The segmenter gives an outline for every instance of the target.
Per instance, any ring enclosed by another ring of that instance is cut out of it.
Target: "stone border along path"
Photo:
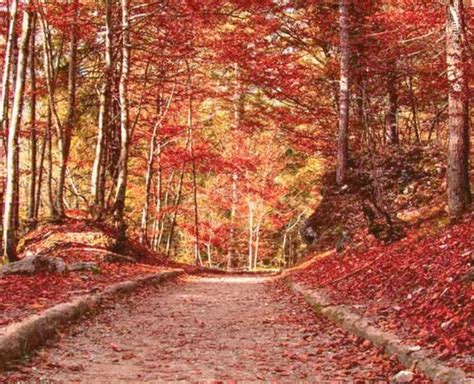
[[[149,275],[132,280],[114,284],[108,287],[101,292],[80,296],[67,303],[62,303],[54,306],[39,314],[33,315],[20,322],[11,324],[3,328],[0,328],[0,372],[7,367],[9,363],[22,358],[23,356],[41,346],[45,341],[54,336],[60,326],[72,320],[76,320],[94,309],[104,300],[120,293],[124,293],[133,291],[143,286],[156,284],[166,280],[174,278],[184,273],[183,269],[170,269],[155,274]]]
[[[364,339],[368,340],[376,346],[383,349],[386,354],[396,356],[402,365],[408,368],[411,368],[416,365],[417,370],[436,382],[443,383],[464,383],[471,382],[472,378],[468,378],[465,372],[461,369],[448,367],[438,360],[430,357],[432,354],[429,350],[425,350],[418,346],[412,346],[404,344],[400,338],[393,334],[382,330],[371,325],[369,319],[363,317],[350,310],[347,306],[341,305],[333,305],[328,298],[328,294],[323,289],[311,289],[301,284],[291,281],[288,275],[281,276],[285,282],[294,293],[302,295],[308,303],[312,305],[313,309],[318,313],[328,318],[339,325],[348,332]]]

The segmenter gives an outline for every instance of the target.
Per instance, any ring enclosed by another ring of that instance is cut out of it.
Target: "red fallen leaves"
[[[114,343],[110,343],[110,347],[116,352],[121,352],[121,348],[116,344]]]
[[[75,295],[87,293],[92,290],[101,289],[116,282],[128,280],[138,276],[157,272],[161,268],[153,266],[138,264],[111,264],[98,262],[100,273],[87,272],[71,273],[65,275],[53,274],[39,274],[32,276],[7,276],[0,278],[0,299],[0,327],[56,304],[66,301]]]
[[[165,263],[156,254],[152,255],[150,251],[143,255],[143,261],[149,264],[132,264],[126,263],[116,264],[105,262],[100,256],[100,252],[93,252],[94,247],[102,249],[104,244],[114,237],[113,230],[104,225],[79,220],[69,219],[62,225],[46,225],[37,229],[24,238],[23,243],[24,250],[34,253],[42,252],[54,257],[59,257],[69,264],[77,262],[93,262],[97,264],[99,271],[83,271],[73,272],[62,275],[53,273],[49,274],[44,273],[31,276],[5,276],[0,278],[0,327],[54,305],[69,300],[72,296],[102,289],[116,282],[133,279],[138,276],[157,272],[163,267],[171,266],[171,262]],[[142,254],[143,249],[130,240],[126,250]],[[88,252],[83,248],[89,248]]]
[[[370,317],[376,315],[381,325],[402,335],[405,334],[415,342],[434,348],[442,357],[463,356],[471,353],[474,347],[471,329],[474,319],[474,307],[471,282],[464,277],[472,270],[472,262],[474,254],[474,216],[469,216],[463,223],[449,228],[438,235],[417,240],[415,232],[403,240],[389,246],[375,246],[364,252],[349,250],[342,254],[335,254],[316,261],[304,269],[294,272],[295,278],[315,287],[323,287],[330,292],[336,302],[361,305],[360,310]]]
[[[0,278],[0,326],[19,320],[31,314],[65,301],[73,296],[99,290],[114,283],[132,279],[138,276],[157,272],[164,267],[182,268],[189,272],[196,272],[197,268],[193,266],[187,266],[171,261],[141,245],[132,237],[125,245],[126,254],[139,258],[141,264],[122,263],[118,264],[104,262],[100,252],[111,248],[116,236],[115,229],[103,223],[97,223],[86,220],[69,218],[61,224],[46,224],[39,227],[23,238],[19,251],[25,253],[43,253],[53,257],[59,257],[69,264],[77,262],[93,262],[97,264],[99,271],[84,271],[68,273],[64,275],[56,274],[37,274],[33,276],[5,276]]]

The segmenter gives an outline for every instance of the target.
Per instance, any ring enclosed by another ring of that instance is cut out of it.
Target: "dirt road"
[[[224,381],[254,382],[259,381],[298,382],[320,382],[326,380],[389,379],[399,367],[372,347],[347,334],[318,316],[299,298],[292,295],[268,277],[209,276],[205,277],[188,277],[181,281],[168,283],[107,304],[108,308],[97,316],[70,327],[63,335],[41,351],[29,362],[7,376],[9,380],[100,383],[133,382]]]

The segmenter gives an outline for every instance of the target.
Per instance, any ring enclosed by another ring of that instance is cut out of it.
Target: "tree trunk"
[[[417,144],[421,144],[421,139],[418,121],[418,109],[416,96],[414,92],[413,82],[413,78],[410,74],[409,79],[409,83],[410,97],[412,114],[413,122],[412,122],[415,135],[415,140]],[[410,136],[408,138],[410,141]]]
[[[119,231],[119,238],[125,239],[126,235],[126,228],[124,218],[124,212],[127,186],[128,170],[129,146],[129,117],[128,94],[129,68],[130,64],[129,15],[129,0],[121,0],[122,18],[122,63],[119,87],[120,111],[120,154],[119,158],[117,184],[114,205],[114,222]]]
[[[149,241],[148,236],[148,225],[149,209],[151,197],[151,187],[152,183],[153,169],[156,153],[157,139],[158,128],[160,127],[160,121],[159,121],[161,105],[161,99],[162,98],[158,97],[158,108],[157,115],[158,121],[155,123],[150,141],[149,148],[147,164],[147,168],[145,178],[145,198],[143,207],[142,212],[140,232],[140,243],[144,245],[148,245]]]
[[[208,240],[207,245],[208,267],[208,268],[212,269],[213,268],[212,259],[212,249],[210,240]]]
[[[161,143],[158,143],[157,151],[158,165],[156,180],[156,188],[155,211],[155,216],[154,221],[152,243],[152,247],[154,250],[158,250],[161,244],[161,240],[163,235],[162,225],[163,219],[161,218],[162,198],[163,188],[162,181],[163,175],[161,163]]]
[[[229,248],[227,258],[227,270],[233,269],[235,265],[236,241],[236,233],[235,224],[236,210],[238,198],[237,192],[238,188],[238,176],[236,172],[232,173],[231,198],[230,224],[229,243]]]
[[[28,213],[28,225],[30,229],[36,226],[35,212],[36,202],[37,170],[37,141],[36,118],[36,104],[37,100],[36,93],[36,70],[35,65],[36,43],[35,35],[36,27],[36,18],[34,15],[32,23],[32,28],[31,43],[29,61],[29,67],[31,88],[30,105],[30,170],[29,190]]]
[[[255,248],[253,264],[253,270],[257,269],[258,258],[259,254],[260,242],[260,232],[261,226],[263,219],[263,214],[262,214],[259,219],[255,230]]]
[[[157,154],[159,158],[159,162],[161,162],[161,144],[157,142],[158,131],[171,105],[175,90],[174,86],[169,97],[165,110],[162,110],[162,104],[161,95],[158,96],[157,105],[157,120],[154,126],[151,139],[150,140],[146,174],[145,179],[145,199],[142,211],[140,241],[143,244],[149,244],[148,233],[148,224],[151,189],[154,162]],[[157,204],[156,202],[157,211],[159,211],[161,203],[161,165],[159,165],[157,180]],[[155,222],[153,230],[156,231],[158,223]],[[158,151],[155,150],[158,145]],[[156,238],[153,234],[154,240]]]
[[[341,52],[340,67],[340,84],[339,107],[339,125],[338,142],[337,159],[336,180],[338,185],[342,185],[346,182],[348,166],[348,140],[349,118],[350,90],[349,91],[350,81],[350,62],[351,58],[349,42],[349,12],[350,0],[340,0],[340,46]]]
[[[159,144],[158,152],[158,156],[160,163],[158,168],[157,187],[157,195],[155,213],[157,218],[156,223],[158,229],[158,233],[155,239],[154,245],[154,249],[158,250],[160,247],[164,236],[166,220],[169,214],[165,214],[162,218],[162,207],[168,207],[168,205],[172,183],[175,175],[175,171],[172,171],[167,184],[166,191],[162,200],[163,185],[162,187],[163,170],[161,168],[161,145]]]
[[[34,216],[33,221],[37,222],[39,214],[39,210],[41,205],[41,195],[43,180],[44,168],[44,164],[46,151],[46,147],[48,138],[48,133],[46,129],[43,134],[42,144],[41,149],[38,167],[38,172],[36,192],[34,212]]]
[[[254,206],[253,202],[249,201],[248,203],[249,213],[248,231],[249,235],[248,244],[248,270],[251,271],[253,270],[253,237],[254,229],[253,231],[254,223]]]
[[[47,106],[48,110],[47,114],[48,146],[48,196],[49,214],[51,220],[57,220],[59,217],[54,198],[52,182],[53,178],[52,174],[53,168],[52,141],[53,142],[51,129],[53,122],[56,130],[58,145],[60,154],[63,153],[64,140],[63,133],[63,128],[58,113],[56,109],[55,94],[56,89],[54,80],[56,72],[54,68],[53,59],[51,37],[45,14],[41,14],[40,18],[42,35],[43,57],[44,69],[47,92]]]
[[[175,206],[169,234],[166,245],[166,254],[168,258],[170,255],[171,249],[174,238],[174,233],[177,222],[178,211],[181,201],[183,186],[184,182],[185,168],[185,164],[183,164],[181,172],[177,194],[174,206]],[[187,151],[187,144],[186,149]]]
[[[5,124],[7,119],[8,113],[9,82],[12,60],[14,41],[16,38],[16,30],[17,6],[18,0],[12,0],[10,7],[10,19],[7,38],[5,50],[2,79],[2,86],[0,100],[0,132],[6,131],[6,127]],[[3,144],[5,148],[5,141]]]
[[[60,160],[56,194],[56,208],[59,218],[63,218],[65,216],[64,207],[64,193],[66,173],[66,169],[69,157],[72,129],[75,122],[76,96],[77,62],[77,44],[78,36],[77,29],[79,0],[73,0],[73,18],[71,28],[71,37],[69,57],[68,89],[67,106],[67,115],[65,124],[61,135],[60,152],[59,150]]]
[[[0,149],[0,191],[1,189],[0,202],[1,206],[0,213],[0,217],[2,224],[4,217],[4,210],[3,212],[5,188],[4,182],[6,178],[5,170],[6,166],[7,147],[6,138],[8,122],[8,108],[10,84],[10,76],[13,58],[13,51],[16,44],[16,30],[17,8],[17,0],[13,0],[10,5],[9,12],[9,19],[4,58],[2,78],[2,85],[0,97],[0,134],[1,138]]]
[[[53,219],[57,218],[57,213],[55,208],[53,190],[53,169],[52,146],[52,114],[51,110],[48,105],[47,113],[46,132],[46,137],[47,139],[45,143],[46,145],[45,151],[47,163],[46,174],[46,180],[47,184],[46,187],[47,199],[47,203],[49,211],[49,217]]]
[[[235,170],[232,174],[231,197],[230,226],[229,238],[228,243],[229,245],[227,259],[227,270],[233,269],[235,265],[235,256],[236,250],[235,239],[236,235],[235,222],[236,211],[238,200],[238,196],[237,192],[238,186],[238,175]],[[235,85],[233,105],[234,109],[234,131],[238,131],[240,127],[242,118],[242,112],[244,108],[239,76],[239,67],[238,63],[234,63]]]
[[[385,120],[386,132],[388,136],[388,140],[390,144],[395,145],[399,144],[397,121],[398,101],[396,85],[396,77],[395,68],[392,68],[389,72],[387,79],[387,106]],[[396,67],[394,65],[390,67]]]
[[[194,213],[194,231],[195,239],[194,250],[195,264],[201,266],[202,266],[202,261],[200,253],[199,223],[199,214],[197,192],[197,185],[196,164],[194,156],[194,145],[193,122],[193,116],[192,81],[190,69],[187,63],[188,69],[188,128],[189,146],[191,159],[192,171],[192,187],[193,191]]]
[[[467,47],[463,4],[463,0],[449,0],[447,8],[447,25],[446,29],[447,55],[447,71],[449,83],[449,137],[447,163],[447,179],[448,201],[450,217],[455,220],[468,210],[472,201],[469,177],[469,139],[470,119],[469,115],[470,99],[466,68],[467,58],[466,45]]]
[[[105,174],[104,170],[105,166],[105,150],[107,133],[109,129],[109,120],[111,96],[112,75],[113,67],[112,58],[113,54],[112,35],[112,0],[105,0],[105,56],[104,79],[100,92],[99,101],[98,131],[95,155],[92,172],[91,181],[91,191],[94,201],[92,207],[92,212],[94,220],[100,220],[103,216],[105,192]]]
[[[10,261],[16,260],[17,226],[16,227],[18,211],[14,207],[16,199],[15,191],[19,182],[19,173],[15,163],[18,158],[19,149],[18,145],[18,141],[22,112],[28,54],[30,39],[32,12],[30,8],[30,0],[24,0],[25,9],[23,15],[22,28],[18,58],[17,71],[14,97],[12,109],[12,116],[9,127],[7,147],[8,151],[7,156],[6,173],[6,190],[5,194],[3,226],[4,256]]]
[[[148,214],[150,202],[152,178],[153,174],[153,169],[155,157],[155,148],[157,144],[157,135],[159,126],[159,122],[156,122],[153,129],[152,136],[150,140],[147,163],[147,168],[145,178],[145,197],[142,212],[140,231],[140,243],[144,245],[148,245]],[[159,97],[158,104],[159,106],[161,102]],[[160,108],[158,105],[158,111]],[[158,114],[159,117],[159,111]]]

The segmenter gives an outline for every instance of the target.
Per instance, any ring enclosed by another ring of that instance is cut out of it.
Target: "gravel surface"
[[[48,381],[57,382],[112,383],[197,381],[212,382],[226,381],[251,382],[259,381],[298,382],[316,382],[342,380],[352,382],[357,379],[388,380],[401,368],[392,360],[381,354],[368,343],[349,335],[331,323],[317,316],[301,298],[290,294],[287,289],[269,277],[227,276],[192,276],[151,288],[146,288],[133,295],[124,297],[113,303],[107,303],[105,310],[95,317],[72,326],[25,364],[16,367],[4,377],[5,381]]]

